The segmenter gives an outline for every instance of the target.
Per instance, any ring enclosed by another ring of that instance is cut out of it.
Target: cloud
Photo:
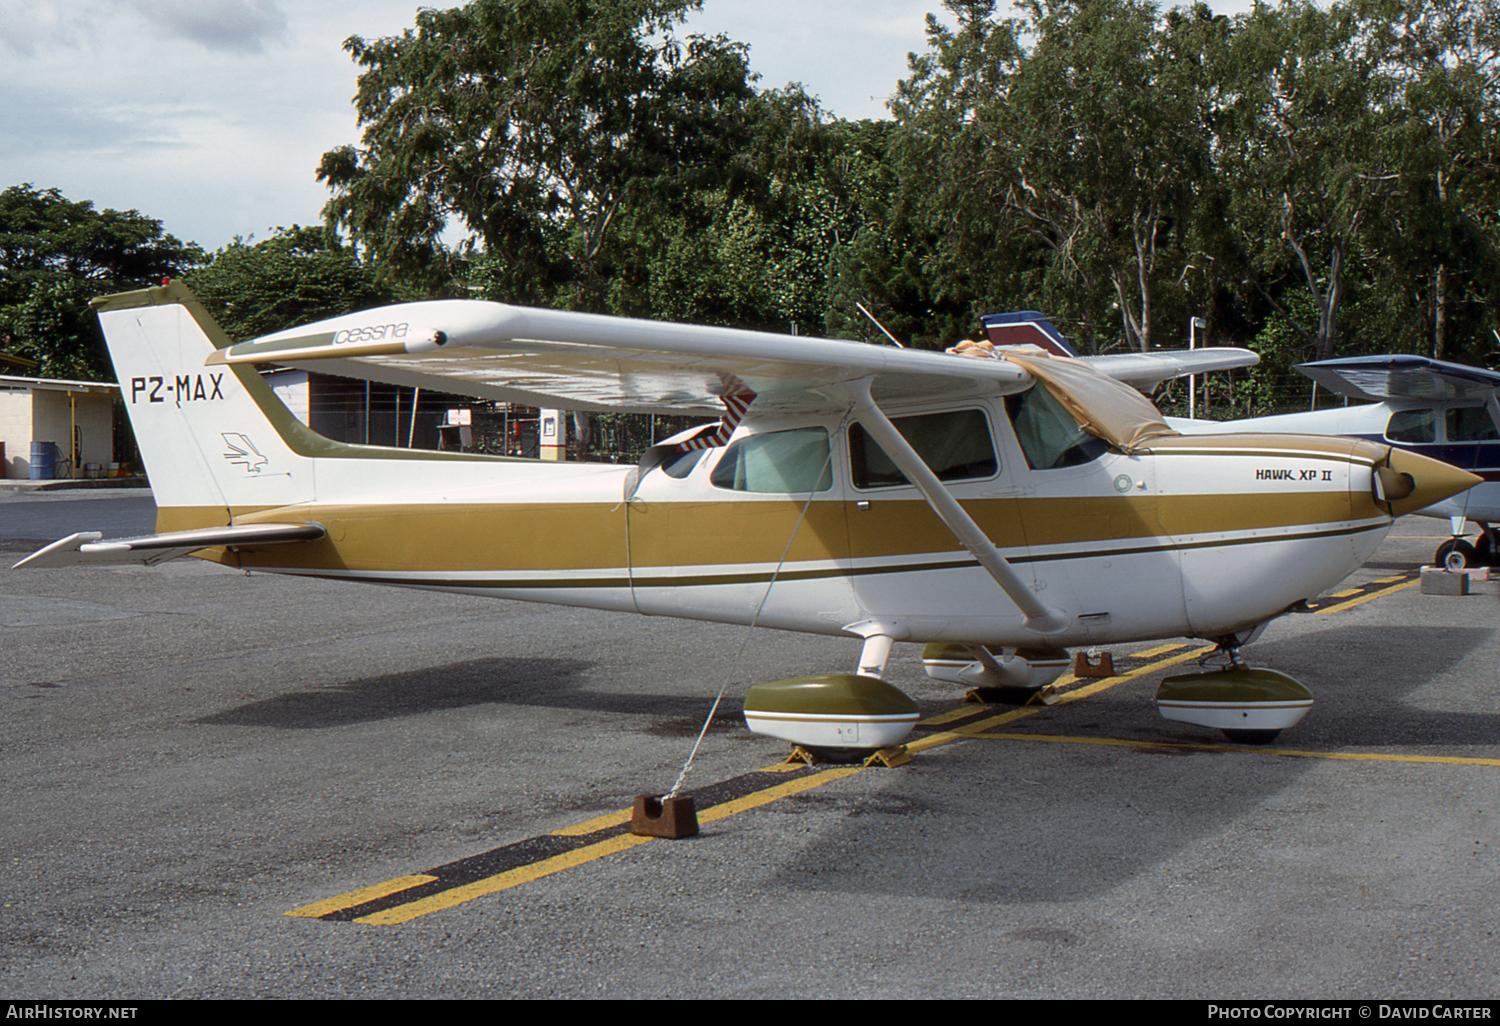
[[[263,53],[267,42],[280,42],[286,38],[287,19],[274,0],[133,0],[134,6],[151,21],[156,31],[162,35],[190,40],[212,50],[245,53]]]
[[[65,11],[58,2],[35,2],[31,0],[0,0],[0,50],[8,49],[24,57],[33,57],[39,48],[49,48],[57,46],[77,47],[87,32],[89,20],[76,17],[76,11]]]
[[[134,145],[148,145],[151,133],[142,131],[138,119],[121,112],[107,110],[46,89],[12,85],[8,90],[7,102],[0,110],[0,137],[5,138],[12,153],[24,153],[32,160],[58,154],[90,155]],[[0,167],[9,167],[10,160],[0,160]]]
[[[26,58],[36,58],[40,52],[61,48],[87,49],[116,40],[124,18],[145,26],[159,38],[186,40],[210,50],[246,54],[263,53],[268,43],[282,43],[287,37],[288,19],[273,0],[69,0],[0,0],[0,50],[8,49]]]

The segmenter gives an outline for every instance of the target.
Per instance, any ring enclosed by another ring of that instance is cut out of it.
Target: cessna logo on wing
[[[233,465],[242,465],[250,473],[259,473],[260,469],[267,464],[268,460],[256,447],[252,441],[242,433],[226,433],[220,434],[228,450],[221,455]]]
[[[130,402],[164,403],[172,400],[179,407],[185,402],[225,399],[222,389],[224,374],[200,374],[180,375],[170,380],[163,376],[135,377],[131,379]]]
[[[385,324],[339,330],[334,335],[332,341],[334,345],[381,341],[387,338],[404,338],[409,329],[409,324],[404,322],[396,324]]]

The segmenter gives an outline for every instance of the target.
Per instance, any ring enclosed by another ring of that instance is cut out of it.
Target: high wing
[[[997,349],[1007,351],[1037,347],[1054,356],[1079,358],[1104,374],[1148,394],[1163,382],[1171,378],[1256,365],[1260,356],[1244,348],[1223,347],[1114,354],[1082,357],[1072,348],[1051,320],[1037,310],[984,315],[981,319],[987,340]]]
[[[963,359],[947,354],[830,339],[525,308],[474,300],[442,300],[392,306],[346,315],[237,344],[213,356],[212,364],[314,364],[323,372],[405,386],[466,393],[494,400],[595,411],[716,414],[721,396],[738,391],[754,391],[758,410],[809,411],[837,409],[842,384],[869,377],[873,399],[882,403],[1025,390],[1032,378],[1012,362]],[[1147,392],[1170,377],[1254,365],[1259,358],[1248,350],[1223,348],[1092,357],[1084,361],[1104,374]],[[994,317],[1041,318],[1031,313],[990,316]],[[1034,326],[1023,319],[1012,331]]]
[[[1355,399],[1378,402],[1393,398],[1443,402],[1468,399],[1484,399],[1500,387],[1500,373],[1413,355],[1378,355],[1321,361],[1297,365],[1297,369],[1322,387]]]
[[[1165,350],[1153,352],[1112,354],[1083,358],[1102,373],[1149,393],[1164,381],[1172,378],[1257,365],[1260,356],[1250,350],[1231,347],[1207,347],[1187,350]]]
[[[595,411],[718,414],[721,396],[754,391],[757,410],[823,411],[846,407],[841,389],[850,382],[868,379],[877,402],[962,397],[1025,390],[1033,380],[1018,364],[838,340],[517,307],[475,300],[446,300],[399,305],[350,314],[233,345],[209,358],[214,364],[287,364],[313,366],[328,373],[533,405]]]

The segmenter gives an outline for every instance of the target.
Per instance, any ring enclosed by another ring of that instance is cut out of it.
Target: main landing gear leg
[[[1227,665],[1222,672],[1248,671],[1251,669],[1241,655],[1241,642],[1239,636],[1231,635],[1219,639],[1215,650],[1199,660],[1200,667],[1213,660],[1220,659],[1227,660]],[[1221,729],[1228,740],[1247,745],[1262,745],[1272,743],[1280,733],[1280,729],[1231,729],[1226,727]]]

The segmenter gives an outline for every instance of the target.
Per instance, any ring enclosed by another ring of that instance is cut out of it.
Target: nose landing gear
[[[1465,518],[1455,516],[1452,520],[1454,537],[1442,543],[1438,548],[1433,559],[1433,565],[1455,572],[1473,568],[1500,565],[1500,532],[1488,524],[1480,523],[1480,534],[1471,542],[1462,537],[1466,524]]]

